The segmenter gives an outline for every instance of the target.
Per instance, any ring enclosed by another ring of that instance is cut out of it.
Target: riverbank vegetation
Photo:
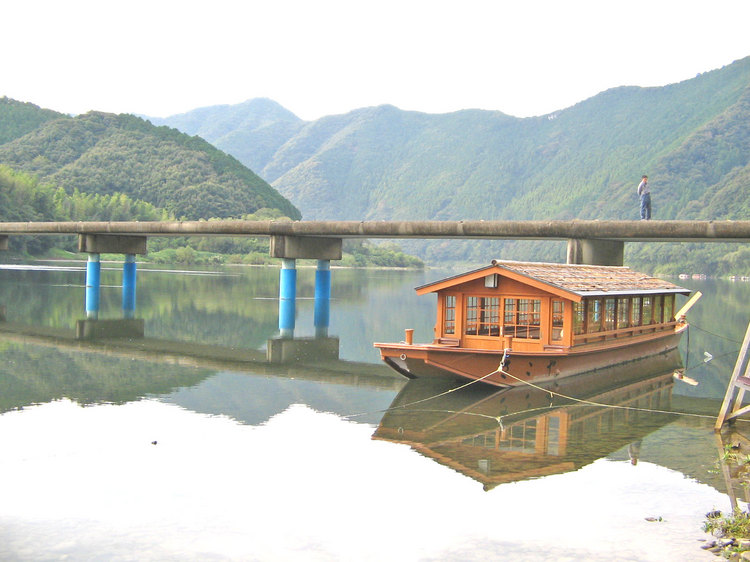
[[[725,558],[738,560],[742,553],[750,553],[750,512],[735,507],[731,513],[724,513],[718,510],[714,510],[706,514],[706,518],[703,525],[703,531],[710,534],[717,539],[709,541],[704,545],[705,549]],[[718,468],[732,478],[726,484],[731,486],[731,481],[737,481],[740,486],[747,487],[750,483],[750,454],[742,448],[742,444],[738,442],[733,444],[725,445],[723,454],[717,461]]]

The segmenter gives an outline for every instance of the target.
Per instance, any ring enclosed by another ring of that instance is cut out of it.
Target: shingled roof
[[[571,292],[581,295],[590,295],[601,294],[642,292],[657,293],[689,293],[690,291],[667,281],[634,271],[627,267],[561,264],[551,263],[518,262],[493,260],[493,265]]]
[[[566,292],[582,296],[589,296],[646,293],[670,293],[689,294],[691,291],[664,280],[642,273],[634,271],[626,267],[507,261],[493,260],[492,265],[418,287],[417,292],[429,292],[462,283],[471,278],[496,272],[498,268],[507,271],[514,277],[525,277]]]

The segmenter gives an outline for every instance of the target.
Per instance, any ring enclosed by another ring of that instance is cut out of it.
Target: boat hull
[[[510,350],[509,360],[503,365],[503,352],[461,348],[436,344],[376,343],[381,353],[381,359],[393,369],[410,378],[437,376],[477,380],[500,387],[516,386],[530,382],[536,384],[552,382],[566,377],[633,362],[646,358],[665,356],[678,346],[686,325],[682,325],[671,331],[667,331],[630,341],[612,343],[606,346],[575,349],[571,351],[543,352],[527,352]],[[665,358],[665,369],[668,362]]]

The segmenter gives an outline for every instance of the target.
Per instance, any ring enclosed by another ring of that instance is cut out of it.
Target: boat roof
[[[498,273],[521,282],[537,285],[541,283],[551,292],[559,294],[575,295],[579,297],[589,296],[675,293],[688,295],[691,291],[650,275],[634,271],[628,267],[530,262],[492,260],[491,265],[424,285],[416,288],[418,294],[424,294],[453,286],[494,273]]]

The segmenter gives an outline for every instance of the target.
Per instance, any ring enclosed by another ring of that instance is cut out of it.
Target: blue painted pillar
[[[295,325],[296,287],[296,278],[297,272],[295,259],[284,258],[282,261],[282,267],[280,273],[279,304],[279,328],[282,338],[289,338],[293,337]]]
[[[317,337],[327,337],[329,324],[330,314],[331,279],[330,260],[318,260],[317,265],[315,280],[314,319],[315,332]]]
[[[123,266],[122,291],[122,303],[123,317],[129,319],[134,318],[136,306],[136,259],[134,254],[126,254]]]
[[[98,319],[100,304],[100,255],[97,253],[89,253],[88,257],[86,273],[86,288],[85,299],[86,317],[89,319]]]

